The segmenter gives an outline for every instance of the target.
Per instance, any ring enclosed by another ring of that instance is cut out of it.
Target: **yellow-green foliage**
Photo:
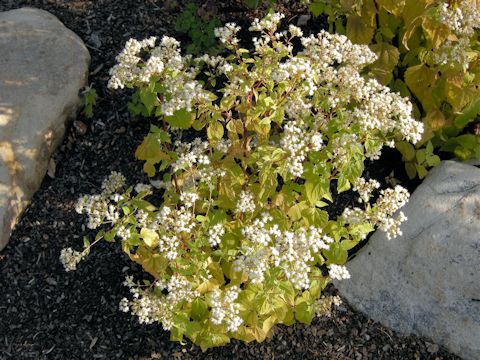
[[[139,184],[125,191],[125,178],[114,172],[104,183],[100,194],[83,196],[76,205],[77,212],[88,214],[90,230],[102,227],[95,240],[121,241],[123,250],[155,279],[153,283],[137,284],[131,279],[125,280],[133,295],[131,300],[123,299],[119,308],[137,315],[141,323],[160,322],[177,342],[188,338],[203,349],[224,344],[233,338],[248,342],[265,340],[276,324],[310,323],[318,310],[326,307],[321,291],[331,279],[345,279],[350,276],[343,264],[348,260],[348,252],[377,227],[392,237],[398,236],[405,215],[395,212],[408,201],[408,192],[400,186],[378,191],[380,185],[376,180],[362,178],[365,159],[377,159],[384,144],[392,146],[397,138],[415,142],[421,138],[423,124],[411,118],[411,103],[372,79],[364,79],[359,72],[376,57],[365,45],[354,45],[343,36],[321,32],[315,37],[304,37],[301,29],[290,24],[286,33],[276,32],[283,15],[271,13],[261,20],[257,19],[251,23],[253,50],[241,47],[237,24],[229,23],[213,32],[226,47],[225,56],[182,56],[178,41],[168,36],[127,41],[112,70],[109,87],[113,89],[128,87],[136,90],[130,108],[134,113],[148,115],[152,121],[150,132],[136,150],[137,159],[144,161],[144,170],[151,178],[151,184]],[[326,209],[338,193],[352,189],[359,194],[359,203],[333,218]],[[60,256],[67,270],[74,270],[78,262],[87,255],[91,246],[87,239],[83,252],[65,249]],[[293,51],[296,39],[302,44],[303,52]]]
[[[425,148],[430,142],[435,148],[452,152],[461,160],[473,157],[480,158],[480,140],[478,135],[468,134],[459,135],[470,122],[474,121],[480,110],[480,56],[479,32],[478,5],[472,0],[452,1],[447,9],[444,2],[431,0],[337,0],[329,1],[317,0],[309,6],[314,15],[327,14],[331,31],[346,34],[351,41],[360,44],[367,44],[378,56],[378,60],[369,67],[369,72],[380,82],[405,96],[409,95],[414,102],[416,117],[424,119],[425,131],[422,141],[416,145],[423,148],[419,155],[413,146],[403,143],[397,144],[404,158],[409,176],[414,178],[417,173],[421,178],[427,173],[426,168],[438,163],[439,159],[431,153],[431,145]],[[456,10],[463,11],[464,19],[459,21],[456,28],[443,14]],[[471,16],[470,22],[466,15]]]

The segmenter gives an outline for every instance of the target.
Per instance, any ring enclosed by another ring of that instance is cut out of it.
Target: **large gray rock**
[[[402,226],[403,236],[389,241],[382,232],[376,232],[367,245],[347,266],[352,279],[334,282],[336,286],[349,303],[372,318],[400,332],[419,334],[445,346],[451,351],[466,359],[480,359],[480,168],[451,161],[446,161],[432,171],[412,195],[409,204],[403,209],[408,219]]]
[[[7,244],[12,229],[34,193],[38,189],[45,174],[50,156],[63,137],[66,120],[75,113],[79,101],[78,90],[86,84],[90,59],[89,54],[81,39],[66,27],[54,16],[43,10],[24,8],[0,13],[0,251]]]

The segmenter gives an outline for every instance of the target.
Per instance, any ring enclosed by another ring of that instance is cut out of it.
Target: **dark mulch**
[[[113,170],[122,171],[132,183],[142,179],[141,165],[133,156],[134,150],[148,130],[146,122],[132,120],[125,107],[125,94],[111,93],[106,90],[109,69],[125,41],[131,37],[141,38],[151,35],[171,34],[175,18],[184,2],[153,0],[0,0],[0,11],[26,6],[38,7],[50,11],[83,39],[89,47],[92,57],[90,82],[98,91],[99,97],[93,122],[79,114],[77,126],[70,126],[63,143],[53,157],[57,165],[55,178],[46,177],[14,232],[9,245],[0,255],[0,359],[222,359],[245,358],[256,359],[293,358],[316,359],[457,359],[452,355],[435,345],[413,336],[403,337],[355,312],[347,305],[339,307],[330,317],[317,318],[311,326],[298,325],[278,328],[273,339],[260,344],[245,344],[235,341],[229,345],[202,353],[200,349],[188,343],[184,346],[169,341],[169,335],[158,325],[139,325],[136,318],[118,311],[118,302],[129,293],[121,284],[126,274],[140,274],[140,270],[116,247],[101,243],[74,273],[65,273],[58,259],[60,250],[65,247],[81,247],[81,235],[85,234],[84,220],[72,210],[76,199],[83,194],[97,191],[102,179]],[[225,19],[250,15],[233,0],[223,3],[219,12]],[[369,169],[375,174],[385,176],[389,171],[389,166]],[[83,123],[88,131],[83,135]]]

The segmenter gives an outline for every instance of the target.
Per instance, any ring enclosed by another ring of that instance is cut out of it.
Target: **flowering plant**
[[[433,149],[450,152],[462,160],[475,157],[480,159],[480,135],[466,128],[471,123],[478,120],[477,116],[480,112],[480,13],[479,2],[474,0],[455,0],[451,1],[435,0],[364,0],[346,1],[313,0],[310,6],[313,14],[327,13],[332,31],[344,34],[354,43],[369,45],[370,49],[378,55],[378,59],[368,67],[369,73],[383,84],[414,100],[415,117],[424,119],[425,131],[422,139],[416,147],[401,141],[396,145],[403,156],[407,173],[413,179],[417,174],[421,179],[428,173],[426,169],[439,163],[440,158],[433,153]]]
[[[142,323],[160,322],[174,340],[182,341],[184,335],[204,349],[228,343],[231,338],[263,341],[275,324],[310,323],[317,309],[333,302],[333,298],[321,298],[321,291],[332,278],[341,279],[350,277],[344,265],[350,250],[378,226],[392,238],[401,233],[398,225],[405,219],[404,214],[393,215],[408,201],[408,192],[400,186],[380,191],[378,181],[362,179],[365,159],[377,159],[383,146],[393,146],[395,138],[418,142],[423,130],[422,124],[411,118],[411,103],[372,79],[364,79],[359,72],[377,57],[365,45],[354,45],[344,36],[321,32],[304,38],[301,29],[291,25],[285,32],[276,31],[283,15],[273,13],[253,22],[250,31],[259,34],[253,41],[253,51],[242,48],[237,35],[241,28],[232,23],[214,31],[228,51],[227,56],[182,57],[177,40],[164,36],[157,47],[155,37],[143,41],[129,40],[111,72],[110,88],[136,88],[130,108],[158,119],[136,152],[151,180],[151,184],[138,184],[125,190],[125,178],[116,172],[104,181],[102,194],[82,197],[77,204],[77,211],[88,215],[91,230],[107,224],[95,239],[120,240],[124,251],[155,279],[138,285],[129,277],[126,281],[134,298],[121,300],[121,309],[136,314]],[[351,188],[359,194],[359,207],[347,208],[341,216],[331,218],[326,210],[335,195]],[[65,249],[60,257],[68,271],[90,252],[91,244],[86,240],[84,252]],[[154,206],[151,194],[163,191],[163,204]],[[184,137],[196,132],[200,135],[192,141],[185,141]],[[295,43],[303,50],[295,52]]]

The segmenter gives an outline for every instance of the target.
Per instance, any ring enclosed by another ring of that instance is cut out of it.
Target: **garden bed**
[[[122,283],[126,274],[141,274],[140,267],[133,265],[118,247],[114,252],[107,244],[101,244],[75,272],[66,274],[59,260],[61,248],[81,246],[81,235],[85,233],[85,219],[74,212],[74,204],[80,195],[98,192],[102,181],[113,169],[126,175],[128,183],[143,181],[140,161],[134,160],[134,151],[148,130],[148,123],[134,120],[126,108],[126,94],[107,92],[108,71],[113,64],[115,56],[131,36],[140,39],[152,35],[173,34],[175,18],[182,5],[167,7],[159,0],[36,1],[3,0],[0,11],[26,6],[38,7],[50,11],[82,38],[89,48],[92,57],[90,82],[99,94],[92,121],[80,115],[68,130],[64,142],[55,154],[56,171],[54,177],[46,177],[14,232],[8,246],[0,255],[0,359],[90,359],[94,358],[145,359],[251,358],[266,359],[281,358],[334,359],[452,359],[456,357],[423,339],[412,337],[403,337],[355,312],[346,304],[337,307],[330,316],[316,318],[310,326],[298,324],[290,327],[280,326],[274,331],[274,337],[261,344],[234,341],[229,345],[202,353],[199,348],[188,343],[184,346],[169,341],[169,334],[158,325],[140,325],[135,317],[118,311],[118,302],[129,293]],[[394,169],[396,177],[402,177],[400,160],[392,153],[387,153],[377,165],[368,168],[369,176],[382,179]],[[233,0],[218,11],[226,21],[255,14],[246,13]],[[350,198],[343,198],[343,205],[354,201]],[[328,291],[336,293],[331,286]]]

